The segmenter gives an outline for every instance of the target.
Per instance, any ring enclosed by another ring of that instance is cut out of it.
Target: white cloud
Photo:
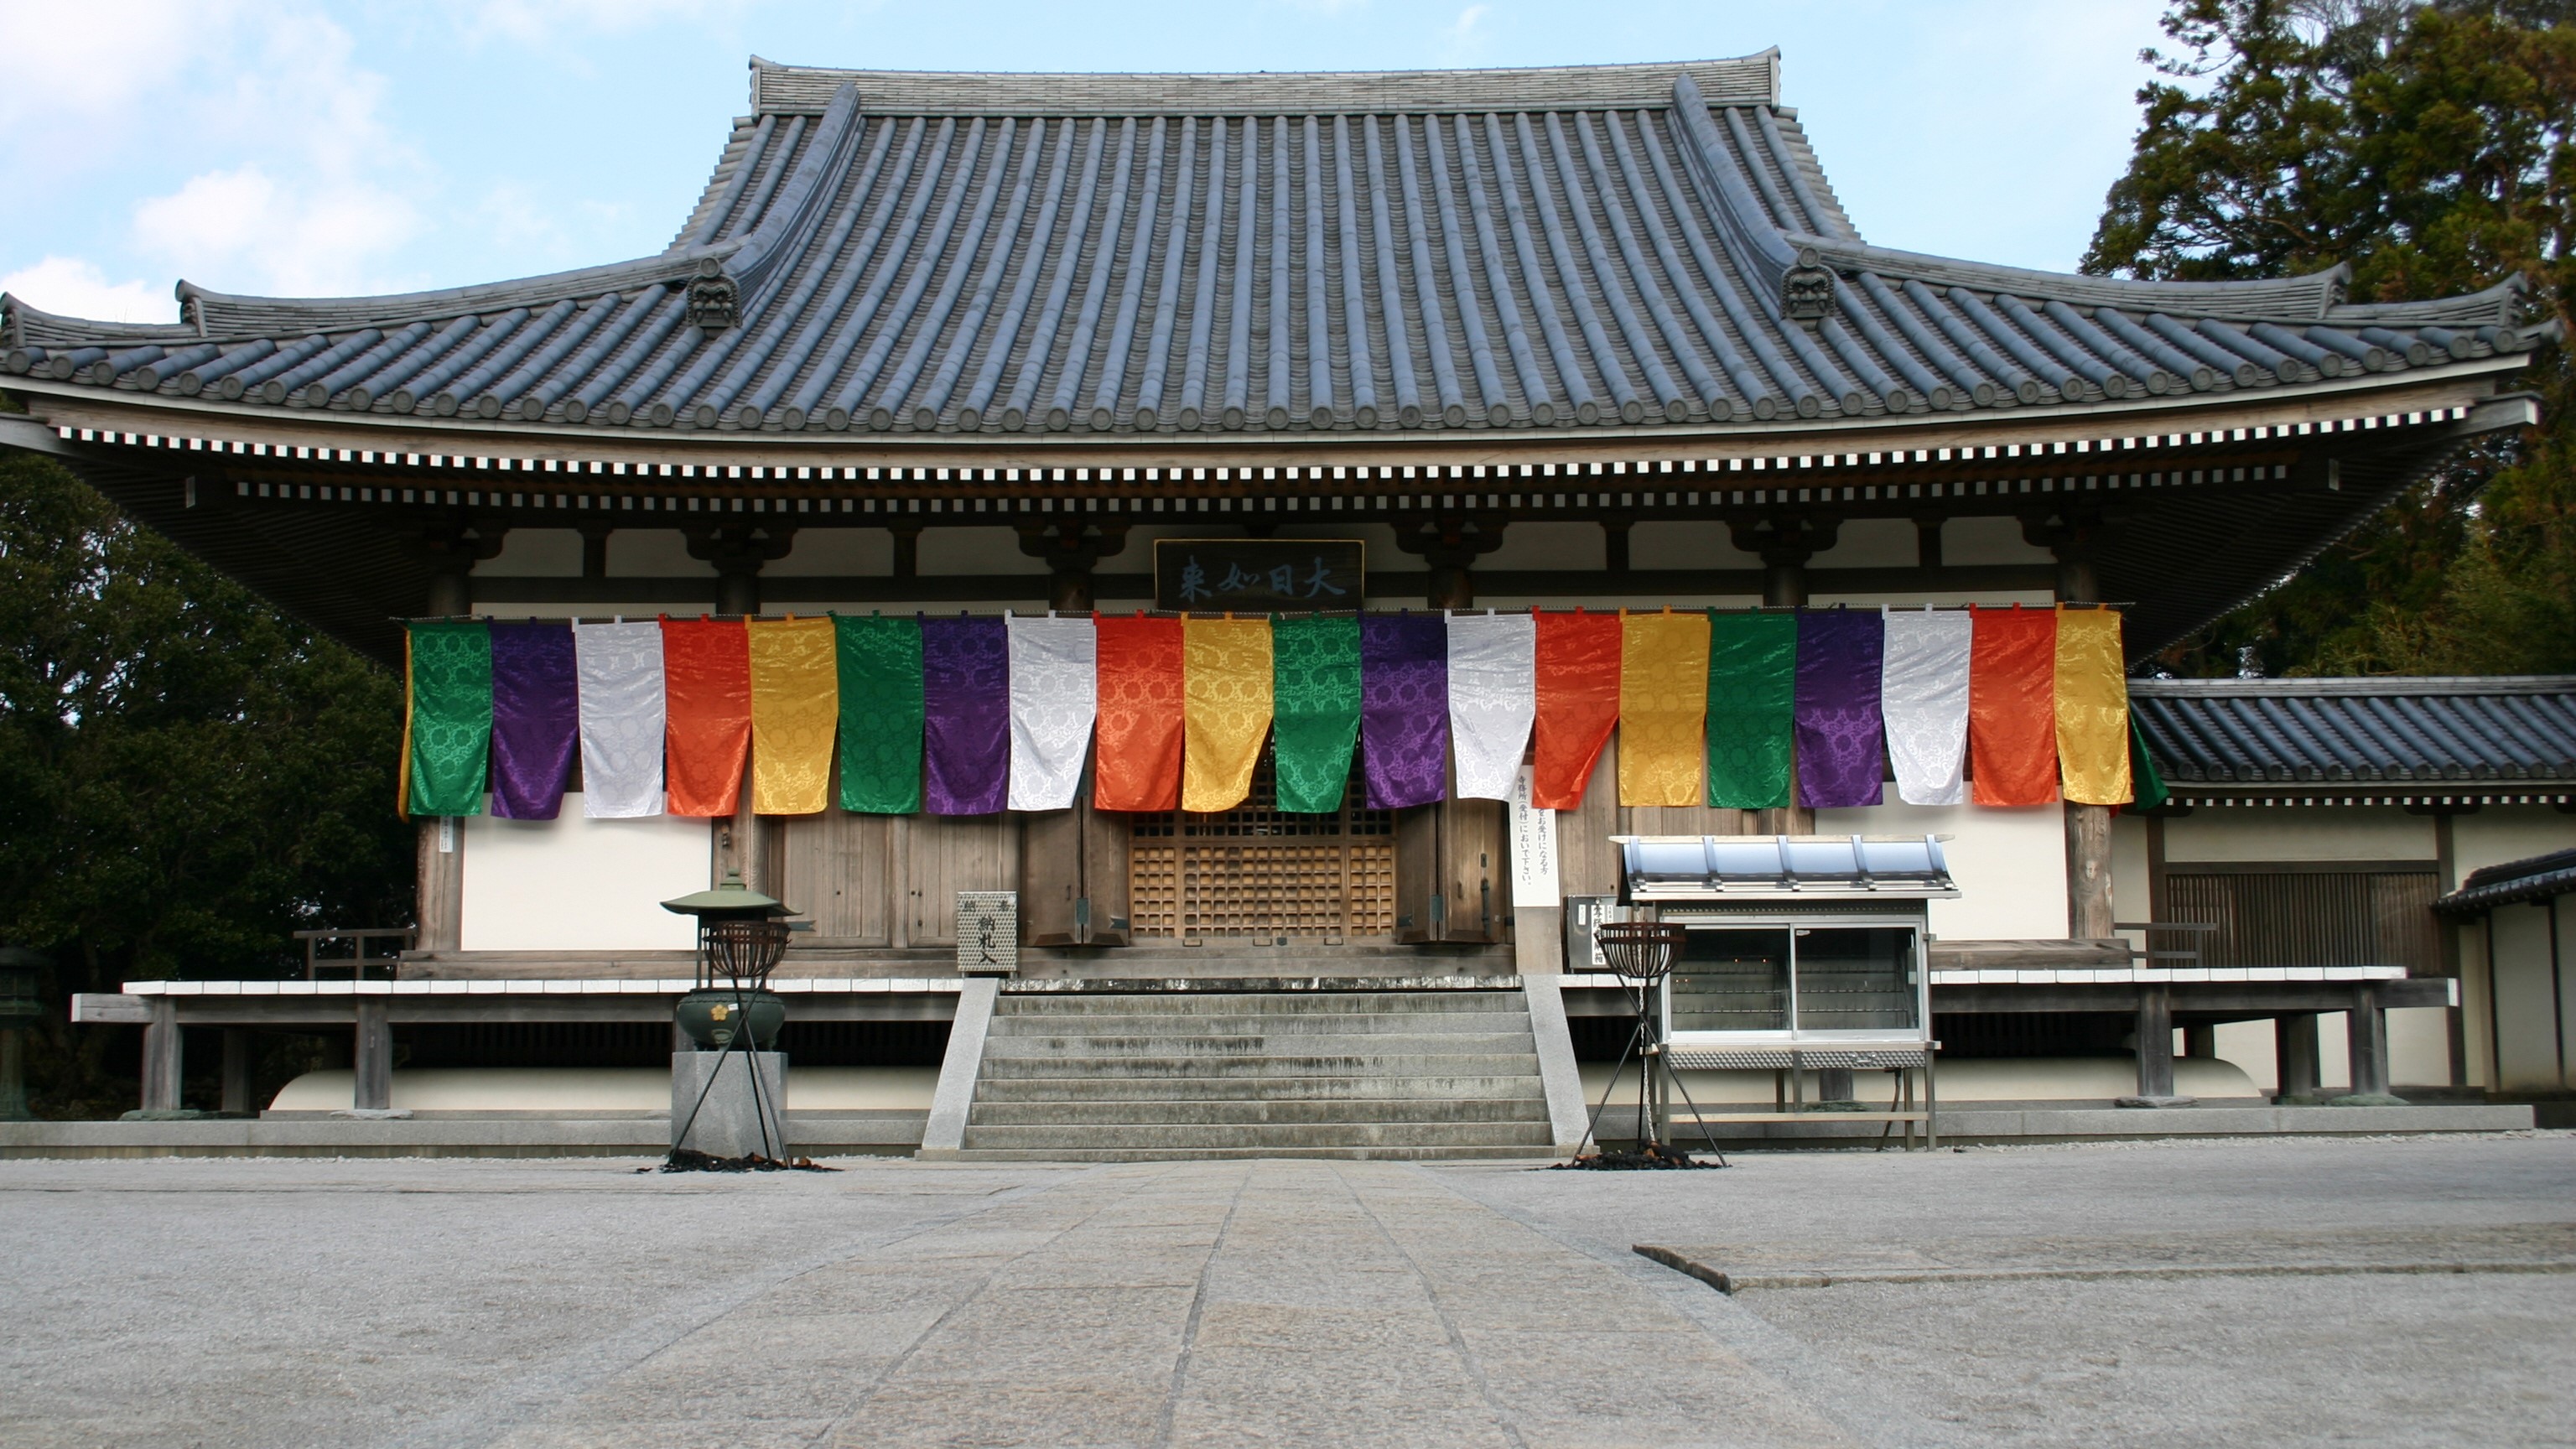
[[[544,42],[565,31],[619,33],[651,27],[676,20],[705,21],[729,17],[744,9],[748,0],[485,0],[459,13],[466,36],[478,40],[496,36],[524,43]]]
[[[177,306],[170,291],[143,281],[111,282],[97,265],[83,259],[49,255],[41,261],[0,278],[0,292],[6,292],[43,311],[98,320],[140,323],[164,323],[177,321]]]
[[[343,295],[385,288],[377,273],[387,256],[412,239],[419,229],[417,213],[401,196],[361,181],[325,175],[283,184],[255,165],[234,170],[199,174],[173,193],[141,202],[134,213],[137,248],[199,279],[219,278],[218,290],[256,290],[285,295]]]
[[[1480,56],[1486,49],[1485,23],[1491,13],[1489,5],[1480,3],[1466,6],[1440,34],[1440,47],[1443,59],[1452,64],[1467,62]]]
[[[0,5],[0,125],[16,126],[23,118],[47,117],[59,123],[89,124],[160,92],[219,40],[238,21],[242,7],[227,0],[145,0],[113,6],[27,3]]]

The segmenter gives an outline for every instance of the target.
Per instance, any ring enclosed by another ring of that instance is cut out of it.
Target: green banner
[[[2130,719],[2131,727],[2130,760],[2132,775],[2132,799],[2124,809],[2132,813],[2153,810],[2165,804],[2171,794],[2161,777],[2133,712]]]
[[[1797,615],[1787,612],[1711,612],[1707,719],[1708,805],[1741,809],[1777,808],[1790,804],[1797,642]]]
[[[1275,785],[1279,811],[1329,814],[1340,810],[1357,740],[1361,708],[1360,631],[1357,617],[1273,618]]]
[[[917,619],[836,617],[839,697],[839,804],[844,811],[904,815],[922,810],[924,710],[921,630]]]
[[[479,621],[410,623],[409,813],[415,816],[468,816],[484,814],[493,719],[493,682],[489,628]]]

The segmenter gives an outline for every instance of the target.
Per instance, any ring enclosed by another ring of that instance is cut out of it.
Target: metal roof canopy
[[[1641,904],[1755,900],[1927,900],[1959,897],[1938,836],[1612,836],[1621,853],[1622,903]]]

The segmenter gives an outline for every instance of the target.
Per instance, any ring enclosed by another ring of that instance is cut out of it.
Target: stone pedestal
[[[684,1051],[672,1054],[672,1146],[728,1158],[757,1153],[771,1158],[788,1155],[782,1112],[788,1061],[784,1053]],[[752,1070],[757,1063],[758,1093],[755,1101]]]

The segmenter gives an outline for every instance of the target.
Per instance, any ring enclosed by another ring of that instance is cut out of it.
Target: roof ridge
[[[2308,697],[2363,696],[2494,695],[2576,694],[2576,674],[2560,675],[2432,676],[2370,676],[2282,678],[2132,679],[2127,685],[2132,696],[2178,698],[2201,696],[2304,696]]]
[[[2313,322],[2335,319],[2352,270],[2341,261],[2321,271],[2288,278],[2221,281],[2165,281],[2063,273],[1923,254],[1845,239],[1790,233],[1788,242],[1813,249],[1824,265],[1977,290],[2008,292],[2045,290],[2048,295],[2095,305],[2144,307],[2170,314],[2268,318]]]
[[[1780,51],[1775,47],[1743,57],[1572,66],[1309,72],[1092,72],[904,71],[786,65],[753,56],[749,61],[752,108],[756,114],[820,114],[843,85],[857,86],[863,111],[872,114],[1041,114],[1045,115],[1272,114],[1472,112],[1667,104],[1674,74],[1691,74],[1724,104],[1776,106],[1779,102]]]

